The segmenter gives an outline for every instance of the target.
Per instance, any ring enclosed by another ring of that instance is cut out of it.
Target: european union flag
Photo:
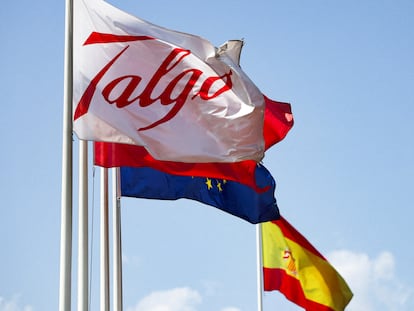
[[[255,171],[256,189],[237,182],[205,177],[194,177],[173,175],[166,173],[147,167],[141,168],[125,167],[121,167],[121,195],[129,197],[170,200],[176,200],[182,198],[192,199],[217,208],[254,224],[267,221],[276,220],[280,218],[279,212],[274,193],[276,185],[274,180],[269,171],[263,165],[257,165]]]

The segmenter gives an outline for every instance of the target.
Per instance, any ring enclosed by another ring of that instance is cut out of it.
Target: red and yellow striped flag
[[[331,264],[292,226],[283,217],[278,220],[270,222],[262,223],[263,263],[264,291],[278,290],[283,294],[291,301],[309,311],[343,311],[352,298],[353,294],[344,280]]]

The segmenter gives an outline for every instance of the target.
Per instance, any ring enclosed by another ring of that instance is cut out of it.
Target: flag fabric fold
[[[138,146],[122,144],[95,142],[95,164],[104,167],[119,167],[123,166],[138,167],[150,167],[170,174],[186,176],[192,176],[203,177],[208,176],[212,178],[232,180],[255,188],[255,179],[254,174],[257,162],[248,160],[234,163],[188,163],[168,161],[160,161],[153,158],[145,148]],[[264,95],[266,105],[265,107],[263,134],[266,150],[283,139],[292,127],[294,123],[290,104],[271,100]]]
[[[139,168],[127,167],[121,167],[120,171],[121,189],[121,195],[125,197],[130,197],[167,200],[175,200],[183,198],[191,199],[209,205],[254,224],[279,218],[279,212],[274,194],[276,185],[274,179],[266,168],[261,165],[257,165],[254,172],[256,184],[262,191],[258,192],[254,189],[234,181],[204,177],[195,177],[171,175],[148,167]]]
[[[282,216],[281,219],[261,224],[262,234],[263,270],[264,290],[269,291],[278,290],[289,300],[309,311],[343,311],[352,298],[353,294],[343,278],[327,260],[311,245],[307,239],[303,236],[290,224]]]
[[[236,162],[247,160],[260,161],[264,155],[263,123],[265,102],[260,91],[238,65],[242,41],[233,40],[217,48],[201,37],[171,30],[149,23],[124,12],[101,0],[75,1],[74,10],[74,87],[73,91],[74,131],[80,139],[121,143],[143,146],[152,157],[157,160],[196,163],[219,162]]]

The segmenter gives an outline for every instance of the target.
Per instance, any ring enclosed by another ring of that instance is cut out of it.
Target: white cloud
[[[141,300],[137,305],[133,307],[127,308],[127,311],[196,311],[195,306],[201,303],[202,299],[199,293],[192,289],[185,287],[162,291],[157,291],[152,293],[146,297]]]
[[[192,289],[187,287],[182,287],[169,290],[161,291],[157,291],[153,292],[138,302],[135,307],[130,307],[125,310],[129,311],[197,311],[196,306],[200,305],[202,301],[202,298],[198,291]],[[242,311],[235,307],[226,307],[220,310],[223,311]]]
[[[18,296],[14,296],[11,300],[6,300],[5,298],[0,296],[0,311],[33,311],[34,309],[30,306],[28,305],[21,307],[19,302]]]
[[[378,310],[389,311],[403,311],[411,309],[413,305],[414,293],[414,288],[402,283],[395,274],[395,259],[391,252],[382,252],[375,258],[370,258],[367,254],[361,253],[356,253],[346,250],[332,252],[327,257],[332,264],[345,279],[353,292],[354,296],[349,305],[346,311],[374,311]]]
[[[213,296],[217,294],[217,292],[219,292],[222,286],[221,285],[219,282],[209,280],[205,280],[201,282],[204,288],[204,292],[203,292],[205,296]]]

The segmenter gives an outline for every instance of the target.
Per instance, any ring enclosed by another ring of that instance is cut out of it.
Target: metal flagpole
[[[88,290],[89,282],[88,283],[89,276],[88,262],[89,257],[88,250],[88,176],[88,142],[84,140],[79,140],[79,202],[78,225],[78,311],[88,311],[89,288]]]
[[[257,265],[257,285],[258,305],[258,311],[263,311],[263,279],[262,258],[262,228],[260,223],[256,225],[256,233]]]
[[[109,311],[109,233],[108,226],[109,228],[108,213],[108,168],[101,167],[101,201],[100,224],[100,311]]]
[[[61,204],[61,229],[60,252],[60,270],[59,293],[59,311],[70,311],[71,307],[71,280],[72,258],[72,214],[73,204],[72,199],[73,193],[72,184],[73,180],[72,129],[72,70],[73,64],[72,60],[73,48],[73,34],[72,30],[73,26],[73,4],[72,0],[66,0],[65,5],[65,41],[64,64],[64,96],[63,119],[62,159],[62,181]]]
[[[121,235],[121,216],[120,205],[119,172],[119,168],[112,168],[113,196],[113,280],[114,284],[113,289],[114,311],[122,311],[122,258]]]

